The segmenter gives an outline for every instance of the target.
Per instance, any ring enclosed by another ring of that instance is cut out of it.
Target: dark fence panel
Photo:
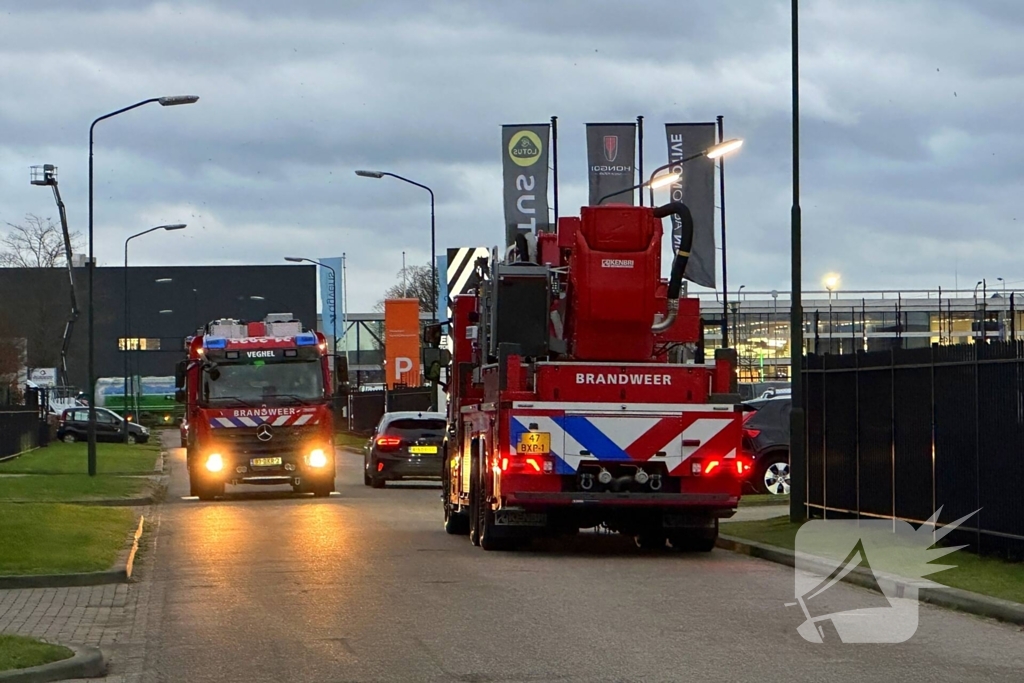
[[[1024,346],[1020,342],[991,343],[861,352],[854,355],[808,356],[806,367],[807,445],[807,510],[811,517],[834,516],[893,517],[919,523],[929,518],[941,506],[940,522],[949,522],[980,509],[950,540],[970,544],[976,550],[993,550],[1020,556],[1024,551]]]
[[[40,445],[40,439],[41,431],[38,411],[32,410],[15,410],[13,411],[0,411],[0,457],[13,455]]]
[[[412,388],[397,388],[389,391],[357,392],[350,395],[349,402],[349,431],[356,433],[367,434],[373,431],[386,409],[391,412],[406,411],[430,411],[432,405],[433,389],[429,387],[414,387]]]

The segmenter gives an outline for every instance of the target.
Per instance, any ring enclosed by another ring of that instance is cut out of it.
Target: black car
[[[754,460],[747,483],[758,493],[785,494],[790,493],[790,470],[789,466],[791,398],[787,395],[753,401],[743,404],[751,410],[743,422],[743,451]]]
[[[387,481],[407,479],[440,479],[443,471],[443,443],[447,421],[445,414],[432,412],[391,412],[383,415],[364,451],[364,484],[376,488],[383,488]]]
[[[62,413],[57,431],[57,438],[67,443],[88,440],[88,407],[68,408]],[[125,440],[122,432],[123,418],[109,409],[96,407],[96,441],[119,442]],[[147,428],[129,421],[128,426],[128,444],[145,443],[149,440],[150,432]]]

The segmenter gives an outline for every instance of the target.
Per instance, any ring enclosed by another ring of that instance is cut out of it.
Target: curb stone
[[[63,587],[77,587],[124,583],[129,582],[133,571],[135,557],[138,551],[140,538],[143,532],[145,517],[140,515],[138,525],[130,540],[130,545],[121,554],[114,569],[104,571],[45,575],[0,576],[0,589],[46,588]],[[0,682],[7,680],[0,673]]]
[[[45,683],[70,679],[93,678],[105,676],[107,672],[107,661],[105,656],[98,648],[90,646],[75,646],[65,645],[75,653],[72,657],[62,660],[39,666],[0,672],[0,683]]]
[[[1024,604],[983,595],[952,587],[940,586],[941,587],[922,588],[919,593],[920,601],[942,607],[1018,625],[1024,626]],[[795,552],[790,550],[724,535],[715,542],[717,547],[734,552],[792,567],[795,565]],[[873,574],[868,570],[858,567],[844,577],[842,581],[880,592],[880,588]]]

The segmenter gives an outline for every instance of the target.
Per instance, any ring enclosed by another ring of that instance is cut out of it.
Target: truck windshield
[[[212,403],[240,402],[257,405],[271,403],[302,403],[324,398],[323,383],[320,363],[315,360],[303,361],[235,363],[223,363],[203,370],[203,397],[205,402]]]

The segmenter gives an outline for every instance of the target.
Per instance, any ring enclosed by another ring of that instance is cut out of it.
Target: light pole
[[[829,294],[829,353],[833,353],[833,314],[832,301],[833,293],[838,287],[840,280],[840,275],[833,273],[829,273],[824,278],[823,283]]]
[[[739,332],[738,328],[741,297],[742,290],[746,287],[742,285],[738,288],[736,304],[733,310],[733,340],[734,348],[738,349],[739,341]]]
[[[791,483],[790,518],[794,523],[806,520],[806,480],[805,417],[802,370],[803,366],[803,341],[801,219],[799,173],[799,0],[791,0],[791,80],[792,102],[792,191],[791,226],[791,311],[790,331],[791,337],[790,361],[791,383],[791,452],[790,461]]]
[[[332,334],[332,343],[331,348],[333,353],[337,354],[337,282],[338,282],[336,270],[331,266],[316,260],[302,257],[284,257],[286,261],[297,263],[307,262],[329,270],[332,274],[332,286],[333,292],[331,310]],[[332,387],[332,395],[337,386],[337,369],[335,366],[335,387]]]
[[[425,185],[399,175],[384,171],[356,170],[355,174],[360,177],[373,178],[391,177],[425,190],[430,194],[431,226],[431,254],[430,259],[432,280],[431,284],[432,300],[431,308],[433,313],[432,322],[437,322],[437,285],[436,252],[435,213],[435,198],[433,190]]]
[[[129,298],[128,263],[128,251],[130,240],[159,230],[170,231],[185,229],[188,225],[180,223],[157,226],[132,235],[125,240],[124,255],[124,289],[123,293],[124,303],[124,340],[123,344],[124,392],[124,412],[122,424],[122,440],[127,444],[129,435],[128,422],[129,366],[129,354],[132,350],[130,339],[130,326],[129,321],[130,315]]]
[[[88,438],[87,455],[89,476],[96,476],[96,462],[95,347],[94,284],[95,258],[94,253],[94,166],[93,162],[94,132],[95,126],[100,122],[136,108],[152,103],[158,103],[162,106],[172,106],[195,103],[200,97],[192,95],[183,95],[147,99],[98,117],[91,123],[89,131],[88,196],[88,231],[89,257],[87,265],[88,299],[88,392],[89,403],[87,431]]]

